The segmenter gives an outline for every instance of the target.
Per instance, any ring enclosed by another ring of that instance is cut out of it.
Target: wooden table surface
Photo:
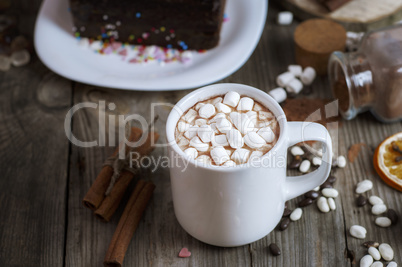
[[[88,101],[97,103],[101,100],[116,103],[117,109],[108,115],[131,114],[137,113],[150,120],[150,103],[155,102],[168,102],[173,104],[190,91],[152,92],[137,92],[102,88],[70,81],[52,72],[34,55],[30,65],[0,73],[0,189],[0,266],[101,266],[106,251],[128,197],[124,198],[122,204],[109,223],[104,223],[95,218],[92,212],[82,206],[81,201],[113,147],[80,148],[69,143],[64,130],[64,121],[67,111],[75,104]],[[394,249],[396,262],[402,266],[402,222],[389,228],[380,228],[374,224],[375,216],[371,214],[369,204],[359,209],[355,203],[356,196],[354,192],[356,183],[365,179],[373,181],[374,187],[367,195],[377,195],[384,199],[385,203],[402,215],[402,194],[384,184],[375,173],[372,164],[372,150],[386,137],[402,130],[402,123],[382,124],[367,113],[352,121],[342,121],[336,148],[341,155],[345,155],[352,144],[364,142],[369,146],[362,150],[355,162],[336,172],[337,181],[335,186],[341,194],[336,200],[337,209],[327,214],[320,213],[315,205],[305,207],[301,220],[293,223],[283,232],[275,230],[261,240],[245,246],[234,248],[223,248],[207,245],[191,237],[179,225],[174,214],[168,169],[160,167],[155,171],[145,171],[142,178],[152,180],[157,186],[152,199],[128,249],[123,266],[344,266],[354,266],[367,251],[361,244],[362,240],[355,239],[348,234],[349,227],[355,224],[364,225],[368,231],[366,241],[371,240],[389,243]],[[286,69],[294,60],[292,34],[298,21],[289,26],[279,26],[275,24],[275,17],[280,8],[270,3],[267,22],[261,39],[254,53],[242,68],[222,81],[247,84],[267,91],[275,87],[275,77]],[[73,133],[81,140],[91,141],[98,138],[98,109],[83,109],[73,116]],[[13,7],[20,16],[20,31],[32,37],[35,17],[41,1],[20,0],[13,3]],[[306,97],[329,97],[327,77],[318,77],[313,85],[313,94]],[[156,111],[160,118],[155,125],[163,141],[165,137],[165,124],[169,109],[160,107]],[[282,249],[282,255],[275,257],[270,254],[267,247],[273,241]],[[190,258],[178,258],[178,253],[182,247],[187,247],[193,253]],[[159,148],[154,151],[155,156],[166,155],[166,149]],[[295,208],[300,197],[289,202],[290,208]]]

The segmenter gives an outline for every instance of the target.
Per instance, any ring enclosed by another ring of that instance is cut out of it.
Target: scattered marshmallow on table
[[[370,267],[372,265],[373,261],[373,257],[370,255],[366,255],[362,257],[360,261],[360,266],[363,267]]]
[[[341,155],[342,156],[338,156],[337,159],[337,166],[340,168],[344,168],[346,165],[346,159],[345,157]]]
[[[375,220],[375,224],[381,227],[387,227],[391,226],[392,222],[388,217],[377,217]]]
[[[318,198],[317,202],[317,206],[320,211],[324,213],[326,213],[330,211],[330,209],[327,199],[325,197],[321,197],[319,198]]]
[[[373,187],[373,183],[369,180],[364,180],[362,181],[357,184],[356,191],[354,191],[358,194],[361,194],[367,191],[372,189]]]
[[[228,105],[232,107],[236,107],[240,99],[240,94],[236,92],[232,91],[226,94],[223,100],[223,104],[224,104]]]
[[[286,91],[289,93],[297,94],[303,89],[303,85],[301,81],[298,79],[296,78],[292,80],[286,85]]]
[[[285,89],[278,87],[268,92],[268,93],[273,99],[279,103],[280,103],[286,100],[287,99],[287,95]]]
[[[288,67],[288,71],[291,73],[296,77],[300,77],[302,74],[303,70],[301,66],[299,65],[289,65]]]
[[[383,244],[380,244],[379,248],[378,248],[381,255],[383,259],[387,261],[391,261],[394,257],[394,252],[392,248],[389,244],[385,243],[381,243]]]
[[[250,154],[250,150],[243,148],[237,148],[233,153],[231,157],[232,160],[238,164],[243,164],[247,162]]]
[[[376,196],[372,195],[374,196],[370,196],[369,198],[369,202],[371,205],[382,204],[384,203],[382,199],[380,197]]]
[[[206,152],[209,148],[209,144],[202,142],[200,138],[197,135],[190,140],[190,146],[194,147],[196,149],[201,152]]]
[[[227,139],[229,143],[230,146],[235,149],[243,147],[244,143],[243,137],[242,136],[240,132],[236,129],[231,129],[226,133]]]
[[[216,110],[214,106],[215,105],[210,104],[206,104],[200,108],[198,112],[200,117],[207,119],[211,117],[216,114]]]
[[[288,11],[281,11],[283,12],[279,12],[277,18],[277,23],[280,25],[290,25],[292,23],[293,19],[293,13],[292,13]]]
[[[214,147],[211,151],[211,155],[212,159],[218,166],[221,165],[227,161],[230,160],[229,156],[226,151],[224,147],[222,146],[216,146],[218,147]]]
[[[301,80],[304,85],[311,85],[314,80],[316,76],[316,71],[311,67],[306,67],[303,72],[300,78]]]
[[[369,247],[368,249],[368,253],[372,256],[374,260],[378,260],[377,261],[381,259],[381,257],[380,253],[377,248],[373,247]]]
[[[277,77],[276,81],[278,85],[279,86],[283,88],[291,82],[295,77],[292,73],[288,72],[286,72],[281,74]]]
[[[265,140],[258,134],[255,132],[248,132],[244,137],[244,143],[248,146],[253,149],[261,148],[262,146],[266,144]]]

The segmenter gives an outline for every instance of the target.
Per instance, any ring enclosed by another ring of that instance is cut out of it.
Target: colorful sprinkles
[[[80,27],[78,32],[77,27],[73,27],[74,36],[78,41],[78,45],[83,48],[89,49],[100,55],[107,55],[114,54],[121,57],[122,60],[131,63],[158,63],[161,65],[168,63],[177,62],[185,64],[188,64],[192,62],[193,53],[205,53],[207,50],[191,51],[188,50],[188,45],[182,40],[174,40],[176,37],[174,29],[168,29],[164,26],[158,27],[159,28],[153,27],[147,32],[143,32],[139,37],[132,34],[127,37],[129,41],[136,41],[139,45],[132,45],[115,41],[119,36],[116,28],[122,25],[122,21],[116,21],[116,24],[108,23],[103,27],[101,29],[100,35],[97,36],[97,40],[93,39],[89,39],[81,36],[81,32],[85,32],[85,27]],[[180,49],[173,49],[173,45],[170,43],[163,47],[152,45],[150,46],[140,45],[151,36],[151,34],[164,34],[166,42],[176,42]],[[109,20],[109,16],[105,14],[101,16],[104,21]],[[227,14],[224,14],[223,22],[229,21]],[[141,12],[136,12],[135,14],[136,18],[141,18]]]
[[[205,53],[207,50],[193,51],[188,51],[175,49],[156,46],[133,45],[116,42],[104,42],[97,40],[93,40],[86,38],[77,37],[78,43],[79,46],[85,49],[89,49],[100,55],[109,55],[114,54],[119,56],[123,61],[127,61],[129,63],[158,63],[163,66],[167,63],[172,63],[174,62],[186,64],[191,64],[194,53]],[[185,47],[184,41],[180,45]]]

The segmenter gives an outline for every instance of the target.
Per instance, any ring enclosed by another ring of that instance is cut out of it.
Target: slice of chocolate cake
[[[149,45],[156,45],[169,48],[175,48],[185,50],[197,50],[210,49],[216,46],[219,41],[220,31],[223,20],[223,15],[225,4],[225,0],[111,0],[70,0],[70,5],[74,23],[75,35],[109,42],[116,41],[132,44]]]

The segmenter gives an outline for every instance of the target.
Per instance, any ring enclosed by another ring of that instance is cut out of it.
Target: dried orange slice
[[[375,152],[373,161],[375,170],[386,184],[402,192],[402,131],[389,137],[382,142],[377,148]]]

